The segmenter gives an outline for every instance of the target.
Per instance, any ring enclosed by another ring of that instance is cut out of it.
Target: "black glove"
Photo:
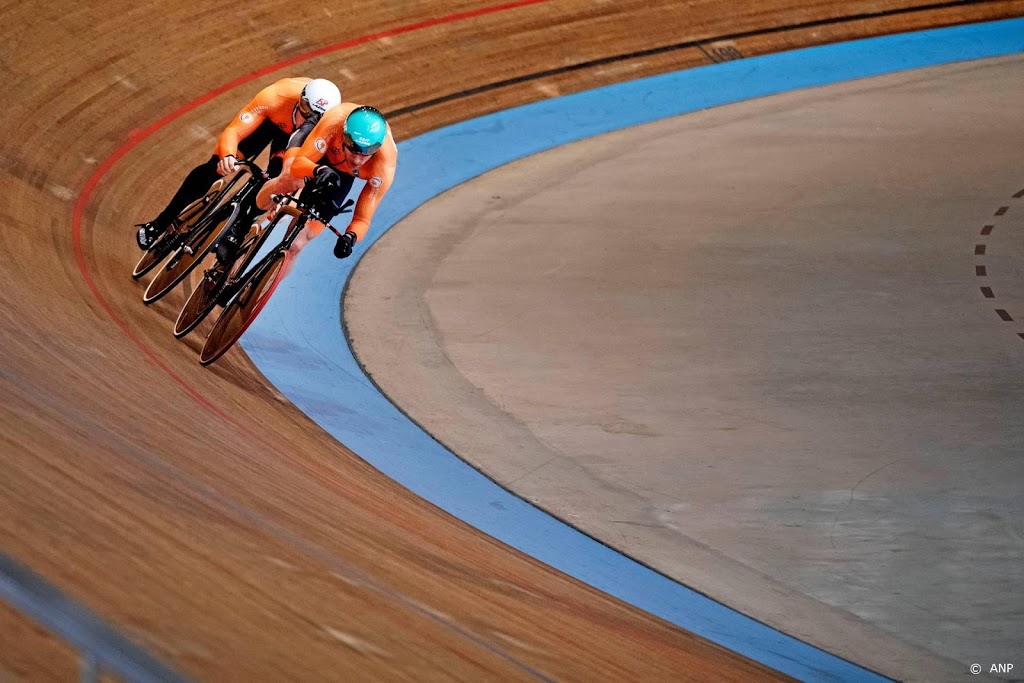
[[[331,187],[339,187],[341,183],[340,174],[329,166],[323,165],[319,165],[315,167],[313,179],[316,186],[324,188]]]
[[[347,231],[339,237],[334,248],[334,254],[336,258],[342,259],[351,255],[353,247],[357,239],[356,234],[350,231]]]

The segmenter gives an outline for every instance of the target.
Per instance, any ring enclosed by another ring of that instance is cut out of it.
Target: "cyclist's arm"
[[[270,105],[269,100],[271,87],[260,92],[248,105],[238,112],[232,121],[224,130],[219,138],[215,153],[222,159],[230,155],[238,157],[238,144],[256,130],[266,119],[266,113]]]
[[[316,167],[324,156],[324,152],[318,148],[322,147],[326,151],[326,145],[330,143],[317,135],[318,131],[315,127],[312,132],[307,136],[300,147],[287,150],[285,154],[285,162],[283,174],[287,174],[301,181],[308,177],[312,177]],[[317,140],[321,141],[318,147]]]
[[[374,156],[369,165],[369,177],[358,198],[354,211],[352,220],[347,230],[356,234],[358,240],[362,240],[368,231],[374,214],[380,202],[392,184],[397,166],[397,149],[393,140],[389,135],[384,145]]]
[[[285,151],[285,160],[283,174],[288,174],[300,181],[313,176],[317,164],[331,164],[331,148],[335,149],[334,154],[340,155],[345,119],[355,106],[350,103],[344,103],[327,111],[309,134],[305,136],[299,147],[294,147]],[[328,161],[323,160],[326,155]]]
[[[312,176],[317,164],[324,155],[319,150],[320,146],[326,150],[326,142],[322,142],[319,146],[316,141],[325,139],[321,135],[325,134],[319,121],[306,135],[299,146],[291,146],[284,152],[284,163],[282,171],[278,177],[266,183],[257,195],[257,207],[265,210],[271,208],[271,195],[276,194],[289,194],[301,188],[305,178]],[[289,143],[295,140],[294,134]],[[297,135],[302,127],[296,131]]]
[[[258,194],[256,200],[256,204],[259,209],[264,210],[272,209],[273,203],[270,198],[276,194],[290,194],[302,187],[302,181],[296,179],[286,172],[282,172],[279,176],[270,180],[263,185]],[[287,165],[284,170],[287,171]]]

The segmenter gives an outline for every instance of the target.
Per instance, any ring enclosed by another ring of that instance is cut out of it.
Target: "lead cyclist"
[[[333,252],[337,258],[345,258],[351,254],[353,246],[368,233],[374,213],[393,182],[397,166],[398,153],[391,129],[384,116],[374,107],[344,102],[325,114],[300,147],[288,150],[281,175],[264,185],[257,198],[257,207],[270,210],[263,218],[271,219],[278,211],[272,200],[273,195],[290,194],[299,190],[308,182],[316,189],[318,212],[328,221],[338,214],[357,177],[366,181],[356,201],[351,222],[338,239]],[[318,220],[309,220],[289,249],[289,270],[302,249],[326,227]]]

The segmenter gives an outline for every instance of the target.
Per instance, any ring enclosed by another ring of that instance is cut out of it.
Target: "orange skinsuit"
[[[271,176],[278,174],[284,162],[283,153],[295,132],[299,117],[298,110],[302,89],[312,79],[306,78],[285,78],[260,91],[252,101],[236,115],[222,133],[210,160],[194,168],[187,176],[166,206],[153,222],[165,230],[186,206],[203,195],[220,176],[217,169],[217,163],[229,154],[238,158],[256,156],[269,144],[271,151],[271,160],[266,169]]]
[[[315,167],[319,164],[328,165],[338,171],[367,181],[356,202],[352,220],[347,230],[356,234],[357,241],[362,239],[369,229],[374,212],[393,182],[398,156],[390,125],[388,125],[386,137],[380,149],[358,168],[353,168],[346,160],[343,148],[345,120],[352,111],[362,105],[346,102],[327,111],[299,149],[294,148],[286,152],[286,173],[300,182],[305,178],[313,176]],[[307,225],[318,235],[325,227],[317,221],[310,221]]]
[[[214,152],[222,159],[229,155],[238,156],[238,143],[256,131],[263,122],[268,119],[286,134],[292,134],[303,119],[298,110],[300,96],[305,85],[310,82],[310,78],[299,77],[282,79],[260,91],[252,101],[242,109],[238,113],[222,133]]]

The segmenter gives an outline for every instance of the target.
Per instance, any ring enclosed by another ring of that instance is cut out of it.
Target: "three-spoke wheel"
[[[173,331],[174,336],[180,339],[189,333],[203,321],[216,306],[223,290],[227,274],[223,268],[211,268],[205,272],[203,277],[195,286],[176,319]]]

